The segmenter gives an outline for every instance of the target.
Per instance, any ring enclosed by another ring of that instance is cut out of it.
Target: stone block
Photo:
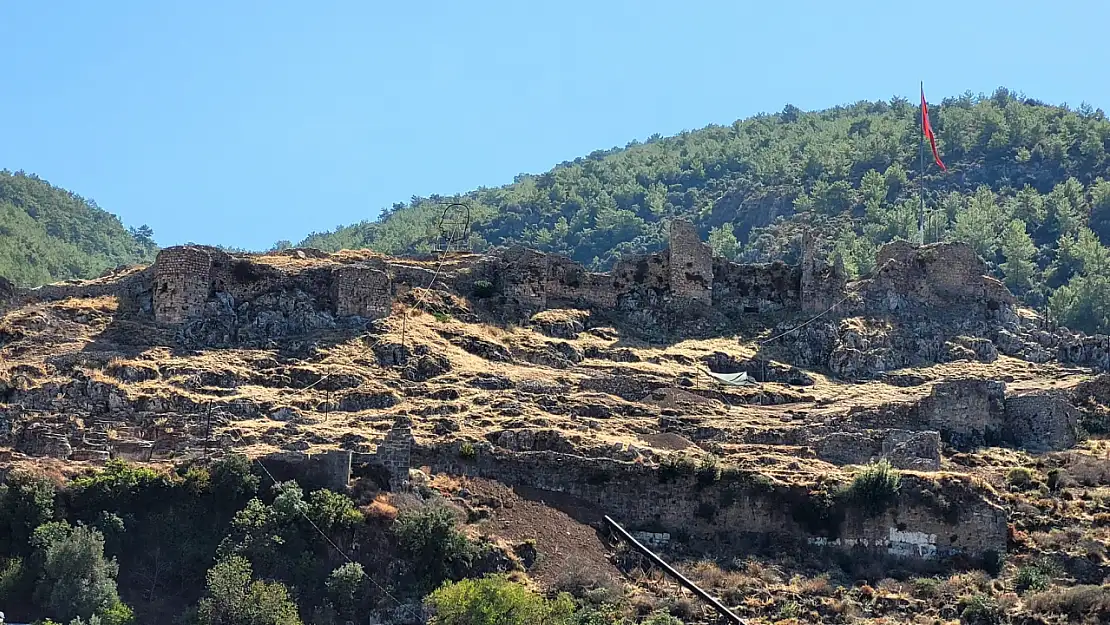
[[[695,227],[690,222],[680,219],[673,219],[670,225],[670,287],[672,296],[679,299],[686,299],[706,304],[711,304],[714,275],[712,249],[702,242]]]
[[[365,264],[338,266],[331,271],[331,289],[337,317],[358,316],[370,319],[386,318],[391,313],[393,300],[392,285],[389,274],[384,271]]]
[[[1078,411],[1060,395],[1053,393],[1042,393],[1007,397],[1005,401],[1005,438],[1013,444],[1028,450],[1037,452],[1065,450],[1075,446],[1078,440]]]

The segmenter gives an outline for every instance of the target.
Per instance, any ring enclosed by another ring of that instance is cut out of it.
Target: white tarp
[[[735,386],[752,386],[757,385],[757,382],[750,378],[746,372],[734,373],[716,373],[709,371],[705,371],[705,373],[720,382],[724,384]]]

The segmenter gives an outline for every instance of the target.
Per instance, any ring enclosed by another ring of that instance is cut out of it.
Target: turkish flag
[[[923,131],[930,144],[935,161],[942,171],[946,171],[946,168],[939,156],[936,145],[935,137],[929,120],[927,104],[922,85],[921,92],[921,103],[922,125]]]

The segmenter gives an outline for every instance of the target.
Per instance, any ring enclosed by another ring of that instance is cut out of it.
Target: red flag
[[[934,134],[932,130],[928,115],[928,109],[922,86],[921,91],[921,103],[922,125],[923,131],[931,146],[932,152],[936,163],[942,171],[946,171],[946,167],[940,158],[938,153]]]

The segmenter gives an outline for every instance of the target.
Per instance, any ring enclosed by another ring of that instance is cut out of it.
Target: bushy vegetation
[[[824,248],[856,276],[870,272],[876,247],[895,238],[911,239],[917,235],[917,190],[925,189],[927,241],[962,240],[972,245],[1017,294],[1038,307],[1050,299],[1057,319],[1070,326],[1087,330],[1110,328],[1110,278],[1106,270],[1110,235],[1110,122],[1100,110],[1047,105],[1002,88],[989,96],[961,95],[932,106],[930,116],[949,172],[918,171],[919,108],[902,97],[805,112],[789,105],[782,111],[664,138],[659,136],[563,163],[543,174],[518,176],[512,185],[448,197],[416,197],[385,210],[380,219],[311,235],[299,244],[328,250],[367,247],[391,254],[431,251],[443,202],[466,200],[473,219],[472,249],[515,242],[566,255],[599,269],[610,266],[621,255],[655,250],[666,244],[667,222],[678,215],[693,220],[718,254],[747,261],[797,260],[801,225],[816,226],[826,237]]]
[[[842,494],[846,501],[850,502],[873,514],[877,514],[885,510],[896,501],[901,479],[900,473],[885,459],[865,466],[856,476]]]
[[[411,561],[412,571],[416,581],[428,589],[435,588],[445,580],[456,578],[464,572],[476,554],[473,544],[457,530],[458,519],[451,509],[442,505],[431,505],[405,511],[398,515],[393,527],[401,553]]]
[[[34,175],[0,169],[0,275],[21,286],[32,286],[72,278],[91,278],[119,265],[150,261],[157,249],[151,229],[146,226],[126,230],[117,217],[101,209],[92,201],[52,185]]]
[[[575,607],[569,596],[563,595],[549,600],[502,576],[491,576],[479,579],[466,579],[445,584],[428,596],[427,603],[434,613],[430,623],[434,625],[571,625]]]

